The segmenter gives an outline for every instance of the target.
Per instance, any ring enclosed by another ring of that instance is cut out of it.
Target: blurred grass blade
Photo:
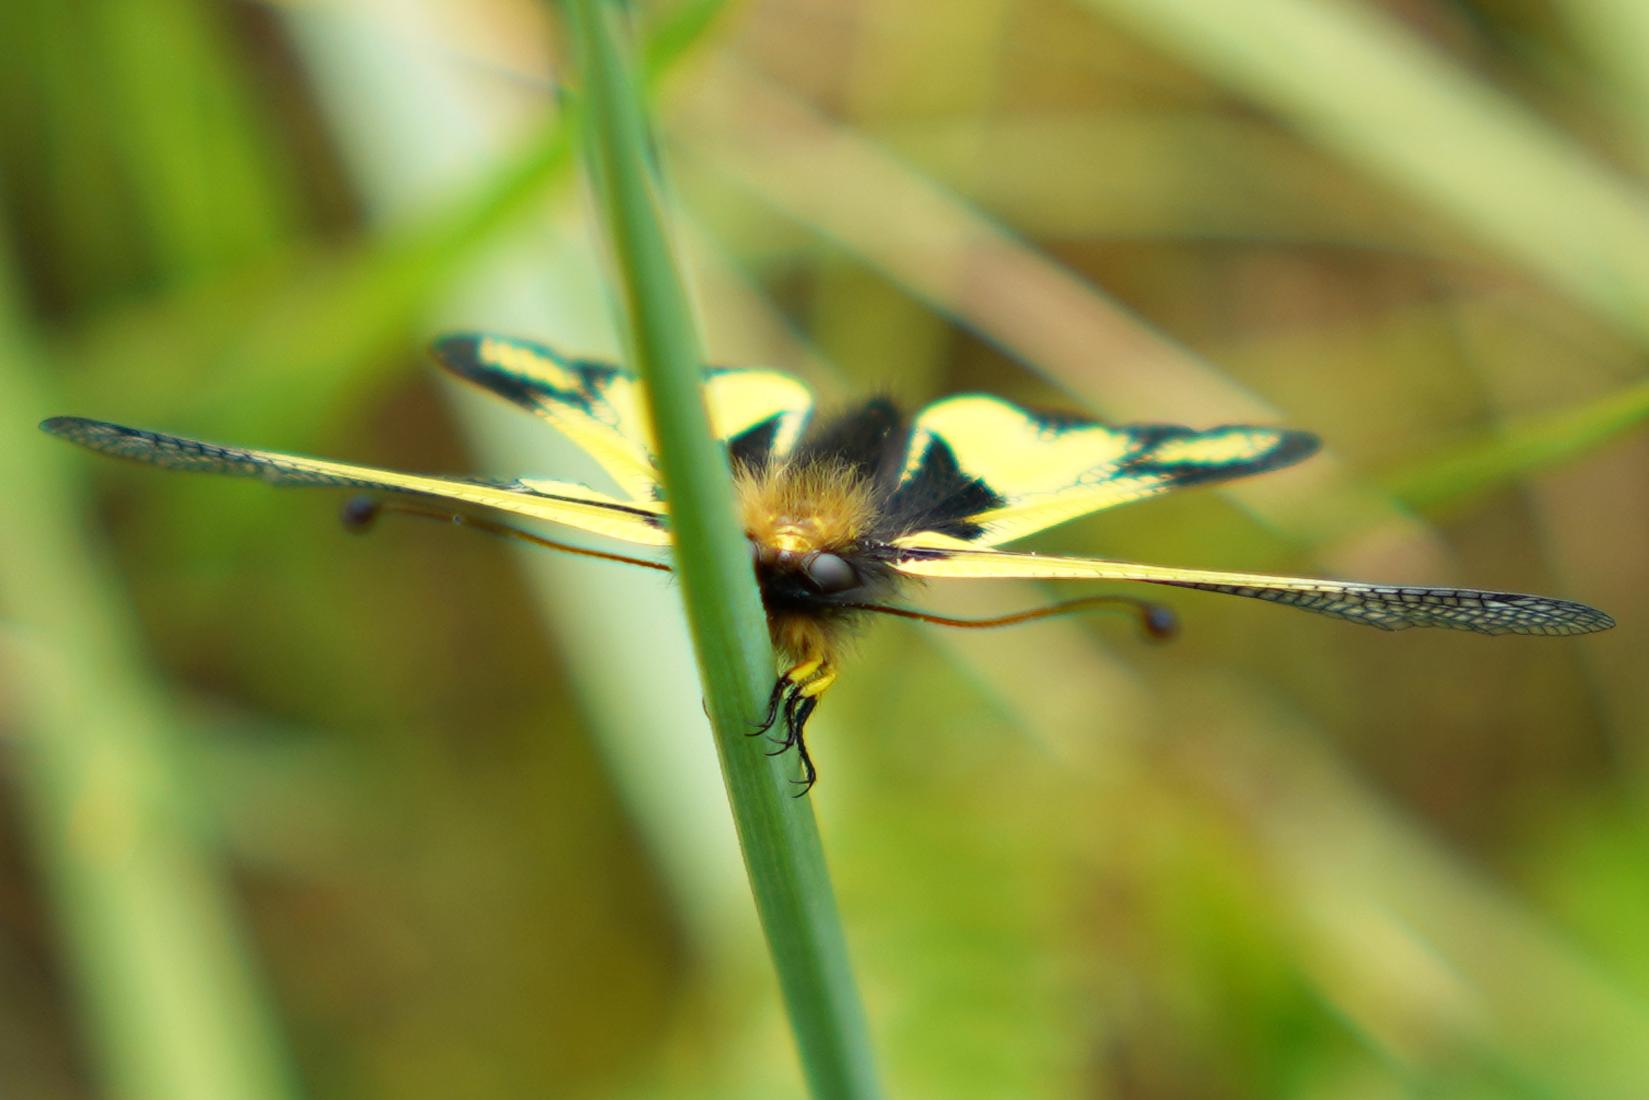
[[[331,251],[288,254],[205,287],[160,299],[137,314],[114,314],[73,347],[77,392],[93,395],[135,420],[178,413],[185,400],[210,413],[223,434],[276,434],[282,429],[324,431],[324,415],[347,415],[348,405],[337,398],[371,382],[371,369],[397,365],[385,352],[403,344],[407,330],[456,276],[545,200],[571,167],[573,116],[553,121],[458,199],[405,225]],[[310,396],[305,404],[259,399],[300,387]],[[175,380],[173,387],[156,386],[157,378]]]
[[[1538,420],[1508,425],[1491,438],[1466,444],[1399,470],[1382,479],[1387,491],[1407,505],[1418,510],[1434,510],[1458,503],[1556,465],[1601,446],[1649,419],[1649,384],[1639,384],[1591,403]]]
[[[1453,218],[1532,274],[1561,290],[1643,344],[1649,346],[1649,201],[1611,169],[1369,7],[1331,0],[1083,0],[1087,6],[1130,28],[1271,109],[1324,146]]]
[[[50,884],[97,1066],[110,1096],[214,1100],[275,1100],[296,1095],[266,1000],[247,956],[224,878],[212,859],[200,818],[202,809],[156,686],[142,669],[124,595],[87,543],[76,519],[88,510],[73,482],[73,453],[29,428],[53,407],[7,271],[0,269],[0,403],[12,420],[0,435],[0,478],[8,487],[7,519],[0,527],[0,600],[18,643],[8,682],[20,705],[18,801],[31,832],[41,871]]]
[[[271,250],[296,221],[293,170],[265,140],[271,122],[262,116],[249,74],[237,68],[227,14],[216,6],[173,0],[155,0],[141,5],[117,4],[97,9],[91,35],[105,52],[101,81],[110,86],[108,109],[121,122],[110,129],[140,208],[156,267],[172,280],[185,280],[228,267]],[[76,67],[76,77],[83,80],[88,59],[69,50],[60,55]]]
[[[680,59],[711,39],[711,31],[730,6],[727,0],[688,0],[662,13],[645,28],[644,39],[639,48],[643,83],[649,90],[656,87]]]
[[[351,405],[337,396],[371,385],[377,371],[398,366],[390,351],[403,344],[407,330],[457,277],[554,195],[568,178],[578,114],[576,99],[567,98],[543,127],[487,175],[451,200],[381,233],[337,248],[281,255],[207,285],[163,297],[139,313],[114,315],[77,343],[74,385],[134,421],[190,415],[177,396],[184,392],[196,408],[210,410],[215,429],[224,435],[283,437],[302,444],[304,431],[324,434],[327,416],[347,416]],[[647,79],[655,83],[705,40],[726,0],[695,0],[653,27],[647,43]],[[297,386],[309,393],[305,404],[259,399]],[[202,360],[212,363],[212,375],[204,384],[198,380]],[[154,384],[167,377],[180,380],[170,389]],[[554,92],[546,77],[545,97]]]
[[[703,359],[685,288],[675,267],[648,165],[652,146],[642,102],[623,55],[618,6],[597,0],[567,0],[584,87],[589,163],[624,301],[630,359],[644,380],[674,532],[676,563],[702,675],[706,701],[753,891],[812,1093],[819,1097],[844,1098],[878,1096],[866,1029],[809,800],[791,798],[793,760],[769,758],[747,737],[772,681],[772,658],[744,539],[738,532],[726,459],[712,438],[699,386]]]
[[[1649,41],[1649,6],[1638,0],[1570,0],[1554,9],[1554,14],[1565,22],[1579,47],[1594,62],[1602,77],[1601,108],[1612,113],[1634,142],[1631,153],[1639,170],[1649,168],[1649,68],[1643,64],[1643,45]]]
[[[183,0],[111,5],[75,11],[51,0],[16,0],[6,5],[3,33],[13,60],[0,95],[12,119],[29,118],[24,145],[7,147],[10,214],[28,225],[33,258],[43,242],[62,259],[50,276],[69,297],[85,300],[126,293],[126,279],[174,285],[213,275],[266,253],[291,231],[297,212],[292,190],[297,171],[265,141],[269,130],[254,76],[233,66],[233,17],[226,7]]]

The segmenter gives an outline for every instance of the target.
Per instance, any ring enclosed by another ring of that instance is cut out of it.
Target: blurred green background
[[[1113,616],[960,637],[895,621],[875,625],[812,726],[819,815],[889,1094],[908,1097],[1328,1098],[1640,1097],[1649,1093],[1649,680],[1643,674],[1649,545],[1649,108],[1649,9],[1634,0],[751,0],[639,5],[682,246],[714,358],[794,369],[831,401],[882,388],[914,403],[966,388],[1128,420],[1276,422],[1321,433],[1327,451],[1299,470],[1135,506],[1056,530],[1034,546],[1165,563],[1549,592],[1606,608],[1621,627],[1574,641],[1377,632],[1240,600],[1172,594],[1184,636],[1158,647]],[[565,114],[565,35],[536,2],[9,0],[0,14],[0,397],[6,516],[0,527],[0,1090],[8,1097],[787,1097],[802,1089],[733,840],[674,593],[667,581],[393,518],[364,540],[341,531],[333,498],[100,462],[34,431],[41,416],[72,412],[229,441],[423,470],[599,477],[541,424],[437,378],[421,347],[441,330],[488,327],[599,355],[615,349],[612,305]],[[1014,609],[1076,589],[932,584],[915,602],[956,614]]]

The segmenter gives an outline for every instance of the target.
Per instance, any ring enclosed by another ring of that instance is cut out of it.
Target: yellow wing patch
[[[233,447],[77,417],[58,417],[43,422],[42,429],[93,450],[170,469],[248,477],[279,486],[338,487],[407,494],[490,508],[507,513],[560,524],[633,543],[664,547],[671,541],[662,507],[654,502],[626,502],[581,485],[540,480],[496,482],[455,477],[412,474],[275,452]]]
[[[1391,585],[1195,570],[1103,560],[974,549],[962,540],[902,539],[893,567],[902,574],[920,577],[1070,579],[1133,581],[1231,594],[1278,603],[1385,630],[1398,630],[1414,627],[1440,627],[1487,634],[1570,635],[1610,629],[1615,623],[1607,614],[1584,604],[1542,596],[1463,589]]]
[[[769,455],[780,460],[791,452],[814,405],[811,391],[796,378],[778,371],[753,368],[712,368],[706,370],[704,391],[713,433],[722,441],[730,441],[753,429],[771,424]]]
[[[610,363],[566,357],[547,347],[523,340],[484,334],[446,336],[434,345],[435,358],[452,372],[544,418],[593,457],[632,499],[649,499],[658,495],[658,476],[653,454],[655,449],[638,378]],[[788,375],[772,370],[712,368],[706,371],[704,393],[714,433],[725,441],[771,420],[776,454],[792,446],[813,403],[808,387]]]
[[[1201,431],[1170,425],[1107,425],[1076,417],[1041,415],[987,395],[961,395],[928,405],[916,418],[905,470],[906,478],[915,477],[935,447],[947,447],[961,474],[985,485],[999,502],[967,518],[984,531],[970,542],[977,547],[999,545],[1089,513],[1175,489],[1251,475],[1298,462],[1316,451],[1317,439],[1308,433],[1252,426],[1227,426]]]

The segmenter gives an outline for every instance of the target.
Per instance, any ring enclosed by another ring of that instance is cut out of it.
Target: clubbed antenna
[[[997,617],[974,619],[949,617],[919,610],[880,604],[847,604],[854,609],[920,621],[939,626],[969,629],[984,629],[1009,626],[1098,609],[1119,609],[1131,612],[1137,617],[1142,633],[1152,640],[1167,641],[1178,633],[1178,617],[1168,606],[1132,596],[1107,594],[1070,600]]]

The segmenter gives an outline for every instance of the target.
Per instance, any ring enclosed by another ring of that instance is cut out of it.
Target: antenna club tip
[[[1142,626],[1147,636],[1156,641],[1169,641],[1179,633],[1179,620],[1173,610],[1163,605],[1149,604],[1142,609]]]
[[[340,514],[341,522],[346,529],[354,533],[365,533],[373,524],[381,510],[381,504],[372,497],[363,495],[349,498],[342,506]]]

